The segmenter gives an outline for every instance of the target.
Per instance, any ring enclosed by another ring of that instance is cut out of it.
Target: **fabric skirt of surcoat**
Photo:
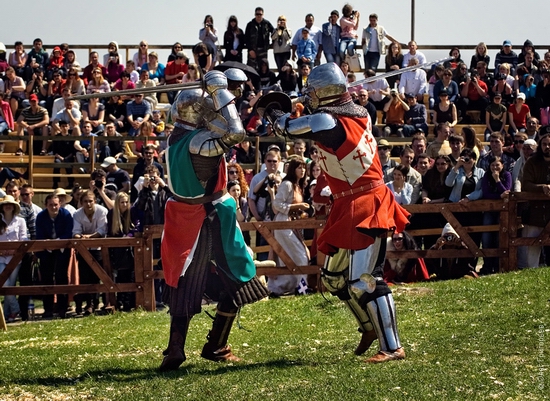
[[[410,214],[395,201],[393,193],[387,186],[383,185],[368,191],[347,196],[335,200],[331,210],[326,224],[318,240],[318,249],[328,255],[332,255],[340,249],[346,249],[357,250],[366,248],[373,243],[375,237],[385,232],[394,230],[398,232],[403,231],[408,222]]]

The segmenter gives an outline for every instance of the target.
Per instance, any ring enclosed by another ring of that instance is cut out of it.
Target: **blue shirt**
[[[298,42],[297,49],[297,55],[300,60],[303,57],[305,57],[312,61],[316,58],[317,53],[317,49],[314,41],[308,38],[309,39],[303,39],[303,38]]]

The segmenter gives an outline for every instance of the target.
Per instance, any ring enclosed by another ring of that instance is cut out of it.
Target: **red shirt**
[[[469,100],[475,101],[480,99],[481,97],[475,85],[471,82],[468,87],[468,92],[467,96]],[[480,88],[484,90],[487,95],[488,92],[488,88],[485,82],[484,82],[479,79],[477,81],[480,87]]]
[[[167,65],[164,72],[165,77],[169,75],[174,75],[180,73],[178,72],[183,72],[185,75],[188,71],[188,64],[185,63],[181,64],[177,64],[176,61],[172,61],[167,64]],[[171,84],[178,83],[177,79],[173,79],[169,80],[165,80],[167,84]],[[181,78],[180,81],[181,83]]]
[[[529,106],[525,105],[527,104],[522,104],[522,106],[519,112],[517,111],[516,106],[515,104],[511,104],[508,109],[508,112],[512,114],[513,119],[514,123],[515,124],[517,129],[524,128],[526,127],[526,117],[530,112]]]

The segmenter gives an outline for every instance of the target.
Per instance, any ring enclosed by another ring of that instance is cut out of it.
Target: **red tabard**
[[[374,242],[374,238],[366,234],[361,230],[378,229],[402,231],[408,223],[409,213],[396,203],[392,192],[387,186],[382,185],[372,189],[335,199],[325,227],[318,241],[318,249],[322,252],[329,255],[334,254],[339,248],[356,250],[366,248]],[[325,172],[327,180],[333,194],[352,189],[356,190],[383,179],[382,167],[378,155],[376,142],[371,132],[370,118],[335,116],[343,126],[346,132],[346,141],[335,151],[319,143],[319,164]]]

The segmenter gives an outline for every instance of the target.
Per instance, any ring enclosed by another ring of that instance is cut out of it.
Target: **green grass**
[[[211,323],[210,318],[203,313],[193,319],[186,348],[187,360],[177,372],[163,374],[157,371],[168,336],[169,316],[165,313],[136,313],[10,326],[8,332],[0,334],[0,400],[23,399],[163,400],[167,399],[214,400],[545,400],[550,392],[549,352],[550,340],[550,269],[544,268],[477,279],[421,284],[394,291],[398,312],[400,335],[407,352],[407,360],[379,365],[366,365],[363,360],[376,351],[374,346],[365,356],[357,357],[352,353],[360,337],[349,313],[335,297],[329,297],[329,303],[319,295],[293,298],[274,299],[245,307],[240,317],[241,331],[235,326],[230,339],[235,354],[245,359],[245,363],[217,364],[200,358],[200,351]]]

